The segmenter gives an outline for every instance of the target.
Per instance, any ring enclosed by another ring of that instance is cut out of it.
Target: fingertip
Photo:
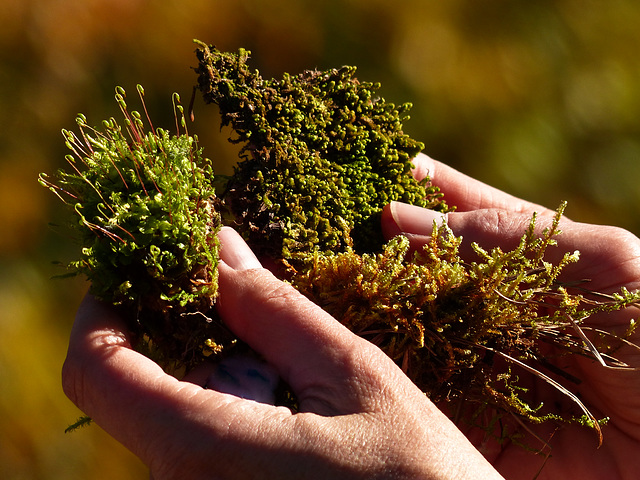
[[[444,225],[447,221],[447,214],[413,205],[400,202],[392,202],[383,209],[382,226],[384,234],[389,238],[401,234],[410,234],[426,236],[430,236],[433,230],[434,223],[440,226]]]
[[[225,263],[234,270],[239,271],[262,268],[262,265],[251,249],[240,235],[231,227],[223,226],[218,234],[218,239],[221,243],[220,258]]]

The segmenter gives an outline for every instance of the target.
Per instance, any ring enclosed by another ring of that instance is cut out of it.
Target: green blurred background
[[[563,200],[569,200],[568,215],[578,220],[619,225],[640,233],[639,199],[640,163],[640,2],[633,0],[490,0],[484,1],[390,0],[157,0],[3,0],[0,4],[0,380],[0,477],[12,479],[139,479],[148,477],[141,463],[95,426],[71,435],[62,431],[81,414],[64,396],[60,386],[60,369],[74,312],[86,287],[82,279],[52,280],[59,270],[50,261],[74,259],[74,246],[64,234],[49,227],[48,222],[61,223],[67,218],[53,195],[37,184],[38,172],[52,172],[64,165],[65,148],[59,130],[74,127],[75,114],[83,111],[94,126],[118,112],[112,95],[117,84],[130,91],[129,106],[140,108],[134,93],[137,82],[145,86],[147,103],[156,126],[172,127],[171,94],[176,90],[187,104],[195,78],[191,67],[195,65],[193,37],[232,51],[242,46],[253,51],[253,63],[266,77],[349,64],[358,66],[360,79],[382,82],[381,96],[395,103],[411,102],[415,105],[405,130],[426,144],[428,154],[509,192],[554,208]],[[234,148],[220,135],[216,109],[196,102],[196,124],[189,125],[221,172],[229,172],[235,159]]]

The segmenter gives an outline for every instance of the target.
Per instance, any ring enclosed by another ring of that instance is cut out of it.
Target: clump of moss
[[[359,255],[351,251],[335,255],[315,254],[309,268],[296,274],[292,280],[297,289],[344,323],[348,328],[377,345],[391,357],[403,370],[433,401],[446,404],[451,412],[483,412],[490,406],[496,412],[482,428],[489,428],[501,416],[509,414],[532,423],[551,421],[587,424],[600,433],[600,423],[580,401],[557,380],[542,372],[549,366],[542,349],[551,344],[558,355],[576,354],[594,357],[594,346],[580,335],[578,324],[598,312],[622,309],[639,301],[640,295],[623,291],[606,302],[588,300],[578,293],[572,293],[557,280],[565,265],[578,261],[578,252],[568,254],[555,266],[543,260],[546,249],[553,245],[563,207],[557,213],[554,224],[539,237],[534,236],[535,216],[517,248],[507,253],[498,248],[487,252],[476,246],[480,261],[464,263],[457,252],[461,241],[446,227],[434,227],[430,242],[413,255],[408,255],[409,241],[403,237],[394,238],[376,255]],[[548,382],[576,403],[576,411],[554,411],[546,406],[533,404],[520,380],[522,373],[531,373]],[[565,373],[562,381],[572,378]]]
[[[394,200],[442,210],[446,208],[436,188],[415,180],[410,174],[411,160],[425,147],[402,132],[402,122],[408,119],[409,103],[398,107],[377,96],[378,84],[358,81],[355,66],[325,71],[306,71],[296,76],[284,75],[282,79],[263,79],[258,71],[251,71],[247,65],[249,52],[241,49],[237,54],[221,52],[212,46],[198,42],[198,84],[206,102],[219,105],[223,126],[232,125],[235,136],[232,141],[243,144],[240,162],[223,195],[232,213],[236,226],[254,249],[277,258],[302,259],[314,251],[327,252],[344,251],[354,247],[359,251],[378,251],[383,242],[378,220],[383,206]]]
[[[237,342],[216,316],[218,246],[215,235],[223,222],[238,228],[255,250],[289,264],[292,284],[360,336],[370,339],[391,357],[432,400],[446,403],[455,417],[479,418],[489,407],[497,413],[479,425],[489,430],[505,414],[533,423],[548,421],[581,422],[600,432],[600,423],[563,382],[578,380],[553,366],[541,352],[549,346],[560,355],[585,355],[607,364],[617,364],[606,348],[598,349],[583,332],[582,322],[597,312],[621,309],[640,300],[640,294],[623,291],[605,301],[585,297],[557,280],[565,265],[579,260],[577,254],[568,254],[556,266],[543,261],[546,249],[553,246],[562,207],[554,223],[540,238],[534,235],[534,220],[514,251],[476,249],[480,260],[465,264],[457,253],[460,242],[446,227],[436,228],[425,249],[411,256],[405,238],[384,243],[378,219],[382,208],[392,200],[447,211],[439,190],[410,176],[411,160],[424,146],[402,133],[402,122],[408,118],[408,105],[397,107],[376,96],[379,85],[357,81],[353,66],[268,80],[247,68],[248,52],[224,53],[198,42],[198,83],[206,101],[219,105],[223,125],[231,125],[243,151],[233,176],[227,180],[214,177],[212,163],[203,157],[196,138],[188,134],[180,105],[175,106],[178,130],[174,136],[161,129],[145,130],[140,113],[128,111],[121,88],[115,95],[124,116],[124,129],[112,119],[103,123],[101,130],[89,127],[84,116],[78,116],[79,134],[63,131],[72,154],[67,157],[72,172],[59,171],[53,182],[43,175],[40,182],[56,193],[78,217],[74,226],[80,245],[80,258],[69,265],[73,272],[87,275],[95,295],[122,308],[140,341],[138,347],[167,366],[191,366]],[[574,401],[577,411],[555,411],[532,402],[517,372],[535,374]],[[555,368],[555,379],[535,367]],[[284,388],[283,402],[295,401]]]
[[[155,351],[168,361],[188,362],[203,351],[203,339],[220,331],[210,317],[217,293],[217,270],[218,246],[216,234],[221,224],[215,205],[217,200],[210,180],[213,175],[211,162],[203,156],[196,139],[185,132],[173,135],[162,129],[145,130],[141,115],[127,110],[124,90],[117,89],[116,99],[124,116],[124,128],[113,119],[104,121],[100,130],[88,126],[85,116],[78,116],[79,135],[63,129],[66,144],[73,154],[67,156],[70,172],[60,170],[53,181],[41,174],[40,181],[58,195],[76,215],[77,223],[72,227],[79,243],[80,257],[69,265],[72,274],[84,274],[91,282],[91,293],[103,300],[122,307],[129,317],[132,329],[143,343],[151,343]]]

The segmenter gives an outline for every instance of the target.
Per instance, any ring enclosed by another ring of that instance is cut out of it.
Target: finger
[[[532,215],[496,209],[487,209],[465,212],[452,212],[445,214],[398,202],[393,202],[384,208],[381,219],[383,232],[386,238],[392,238],[397,235],[405,235],[410,241],[412,249],[419,250],[429,241],[435,223],[440,226],[445,222],[455,235],[462,238],[460,256],[467,261],[475,261],[479,259],[472,246],[474,242],[487,251],[499,246],[504,252],[515,249],[531,224]],[[616,227],[585,224],[562,218],[559,223],[560,232],[555,238],[558,245],[547,248],[545,260],[557,264],[567,253],[580,252],[580,261],[563,269],[562,280],[589,280],[588,288],[595,291],[610,293],[619,289],[622,284],[633,290],[639,286],[638,273],[640,269],[640,242],[632,233]],[[539,216],[536,220],[534,233],[538,236],[543,235],[543,230],[552,226],[552,216]]]
[[[198,425],[200,430],[206,428],[213,435],[208,440],[212,449],[222,451],[232,446],[234,440],[241,443],[245,437],[250,438],[264,412],[271,407],[254,402],[249,402],[186,382],[181,382],[165,373],[155,362],[131,349],[131,345],[124,322],[114,309],[87,295],[81,304],[72,330],[69,347],[62,373],[63,388],[69,398],[98,424],[150,466],[156,461],[158,452],[181,452],[202,447],[192,443],[196,442],[191,426]],[[246,415],[238,419],[239,411]],[[230,431],[231,423],[235,428]]]
[[[382,229],[387,239],[397,235],[404,235],[408,237],[413,248],[419,249],[429,240],[433,231],[434,223],[438,226],[447,225],[455,235],[463,238],[460,254],[467,260],[475,260],[475,254],[471,244],[475,242],[484,249],[499,247],[505,250],[511,250],[517,246],[530,224],[532,216],[525,213],[518,213],[497,209],[485,209],[466,212],[450,212],[445,214],[400,202],[393,202],[383,208],[382,221]],[[542,218],[536,222],[538,232],[551,225],[551,219]]]
[[[534,211],[541,215],[554,215],[553,211],[539,205],[522,200],[461,173],[449,166],[433,159],[424,154],[420,154],[413,159],[414,167],[412,171],[414,177],[419,180],[429,177],[432,184],[438,187],[444,195],[444,200],[450,205],[461,211],[466,211],[482,209],[499,209],[531,215]]]
[[[368,342],[356,336],[323,310],[287,284],[283,283],[266,270],[258,268],[259,263],[247,245],[237,233],[229,228],[223,228],[219,235],[222,246],[221,253],[218,310],[226,323],[237,335],[275,367],[280,375],[295,391],[303,408],[323,414],[349,413],[362,410],[368,398],[359,379],[366,379],[367,385],[376,385],[377,376],[388,373],[388,358]],[[373,363],[379,371],[368,367]]]

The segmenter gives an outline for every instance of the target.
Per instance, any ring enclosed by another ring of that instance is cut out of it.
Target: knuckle
[[[495,242],[496,239],[513,237],[516,233],[520,234],[524,233],[530,220],[530,216],[523,224],[523,215],[515,215],[511,212],[495,209],[489,209],[476,212],[473,218],[473,229],[483,237],[491,239]]]
[[[291,285],[275,279],[275,277],[265,278],[259,275],[254,278],[254,288],[251,289],[258,294],[260,298],[260,309],[268,309],[272,313],[276,314],[283,311],[291,310],[294,306],[298,307],[301,302],[310,302],[306,297],[299,292]]]
[[[299,301],[303,298],[306,298],[289,284],[279,282],[277,283],[273,283],[266,295],[266,300],[275,306],[280,306],[284,308],[288,306],[293,302]]]

